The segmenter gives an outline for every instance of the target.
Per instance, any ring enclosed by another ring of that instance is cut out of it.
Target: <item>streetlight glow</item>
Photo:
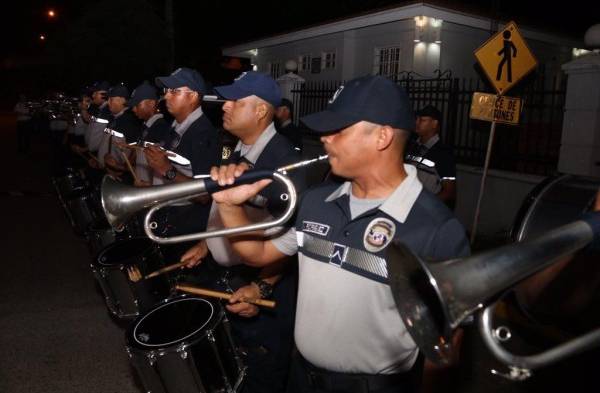
[[[51,9],[47,11],[47,13],[48,17],[53,18],[57,15],[56,14],[54,10]]]
[[[43,41],[46,39],[45,35],[41,34],[39,37],[40,40]]]

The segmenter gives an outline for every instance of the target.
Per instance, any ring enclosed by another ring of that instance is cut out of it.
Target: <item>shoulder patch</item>
[[[391,241],[395,233],[396,227],[394,222],[386,218],[376,218],[367,225],[363,238],[363,242],[365,249],[371,252],[378,252],[385,248]]]
[[[222,151],[222,153],[221,158],[225,160],[230,158],[232,151],[231,153],[231,148],[228,146],[223,146]]]
[[[305,232],[313,233],[318,235],[325,236],[327,235],[330,229],[330,226],[328,225],[323,224],[310,221],[303,221],[302,227],[302,231]]]

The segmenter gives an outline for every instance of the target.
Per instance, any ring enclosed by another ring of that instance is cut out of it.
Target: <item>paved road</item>
[[[29,156],[16,156],[13,122],[4,115],[0,119],[0,142],[3,146],[2,163],[3,172],[11,175],[0,184],[0,216],[2,220],[2,263],[0,291],[0,393],[49,393],[53,392],[104,393],[137,393],[142,391],[135,383],[124,348],[124,331],[112,321],[97,290],[89,266],[91,258],[85,242],[74,235],[53,193],[48,173],[50,156],[44,139],[40,136],[33,138],[33,150]]]

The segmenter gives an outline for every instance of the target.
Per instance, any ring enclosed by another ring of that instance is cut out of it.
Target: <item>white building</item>
[[[466,78],[476,77],[474,51],[490,37],[490,31],[497,31],[503,27],[503,23],[492,29],[490,19],[424,3],[416,3],[337,21],[229,47],[223,48],[223,55],[249,57],[258,71],[271,73],[275,77],[284,74],[284,63],[291,59],[298,61],[300,75],[308,81],[321,80],[346,80],[365,74],[399,75],[403,72],[414,72],[416,77],[430,78],[436,75],[436,70],[451,71],[453,77]],[[566,37],[531,29],[526,26],[518,26],[539,63],[539,71],[550,77],[560,73],[560,66],[574,57],[575,48],[582,48],[583,43]]]

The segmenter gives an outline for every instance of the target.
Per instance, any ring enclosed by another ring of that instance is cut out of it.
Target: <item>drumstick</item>
[[[148,274],[148,275],[144,276],[144,279],[152,278],[164,273],[174,270],[175,270],[189,263],[189,261],[184,261],[169,265]]]
[[[185,292],[193,294],[222,299],[228,300],[233,296],[226,292],[217,291],[196,287],[185,285],[176,285],[175,289]],[[261,299],[243,299],[243,303],[244,302],[270,308],[274,308],[276,304],[274,301],[267,300]]]
[[[145,146],[133,145],[128,144],[120,142],[115,142],[119,147],[124,149],[141,150],[143,151],[146,147],[151,146],[155,146],[159,147],[162,151],[164,151],[168,157],[175,157],[176,153],[168,151],[157,144],[149,144]]]
[[[121,153],[129,170],[131,173],[136,183],[140,181],[139,180],[135,171],[132,167],[126,154],[124,153],[126,152],[121,151]]]
[[[86,150],[86,151],[82,153],[81,152],[77,153],[83,158],[87,160],[87,159],[91,158],[97,162],[99,163],[99,161],[97,157],[92,154],[89,150]]]

